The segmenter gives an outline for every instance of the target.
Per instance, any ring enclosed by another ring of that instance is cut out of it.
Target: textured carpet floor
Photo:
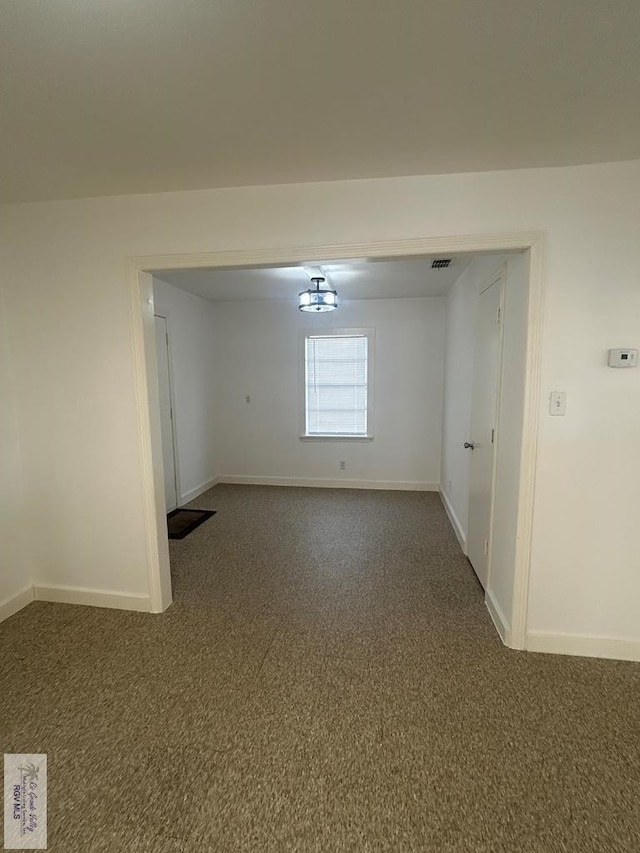
[[[217,508],[218,514],[183,541],[171,542],[175,603],[164,615],[152,615],[35,602],[0,626],[1,671],[0,731],[5,752],[47,752],[49,769],[49,849],[55,853],[218,851],[434,851],[498,853],[640,851],[640,666],[628,663],[520,653],[503,648],[493,628],[475,577],[461,554],[436,494],[218,486],[190,506]]]

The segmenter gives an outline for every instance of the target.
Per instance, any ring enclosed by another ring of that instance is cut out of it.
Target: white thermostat
[[[610,367],[636,367],[638,364],[638,349],[610,349],[609,354],[608,363]]]

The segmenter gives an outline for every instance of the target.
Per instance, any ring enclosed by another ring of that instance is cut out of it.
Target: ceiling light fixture
[[[315,285],[315,290],[311,288],[305,291],[299,292],[299,310],[307,312],[325,312],[334,310],[338,307],[337,292],[328,288],[322,288],[319,286],[325,282],[325,277],[313,276],[310,281]]]

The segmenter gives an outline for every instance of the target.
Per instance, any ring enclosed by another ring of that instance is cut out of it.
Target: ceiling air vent
[[[451,257],[446,259],[436,259],[432,260],[431,269],[437,269],[448,268],[452,262]]]

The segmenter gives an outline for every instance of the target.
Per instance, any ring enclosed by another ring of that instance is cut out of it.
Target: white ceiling
[[[443,269],[431,269],[431,259],[421,259],[385,261],[335,261],[319,264],[257,269],[156,271],[154,275],[167,283],[211,301],[243,301],[273,299],[295,302],[298,292],[310,287],[310,274],[319,271],[336,290],[340,301],[380,298],[438,296],[444,295],[472,260],[472,256],[460,256],[452,259],[450,267]]]
[[[256,0],[250,3],[233,0],[4,0],[0,5],[1,144],[0,181],[4,201],[62,198],[230,186],[472,171],[640,158],[640,2],[636,0],[376,0]]]

